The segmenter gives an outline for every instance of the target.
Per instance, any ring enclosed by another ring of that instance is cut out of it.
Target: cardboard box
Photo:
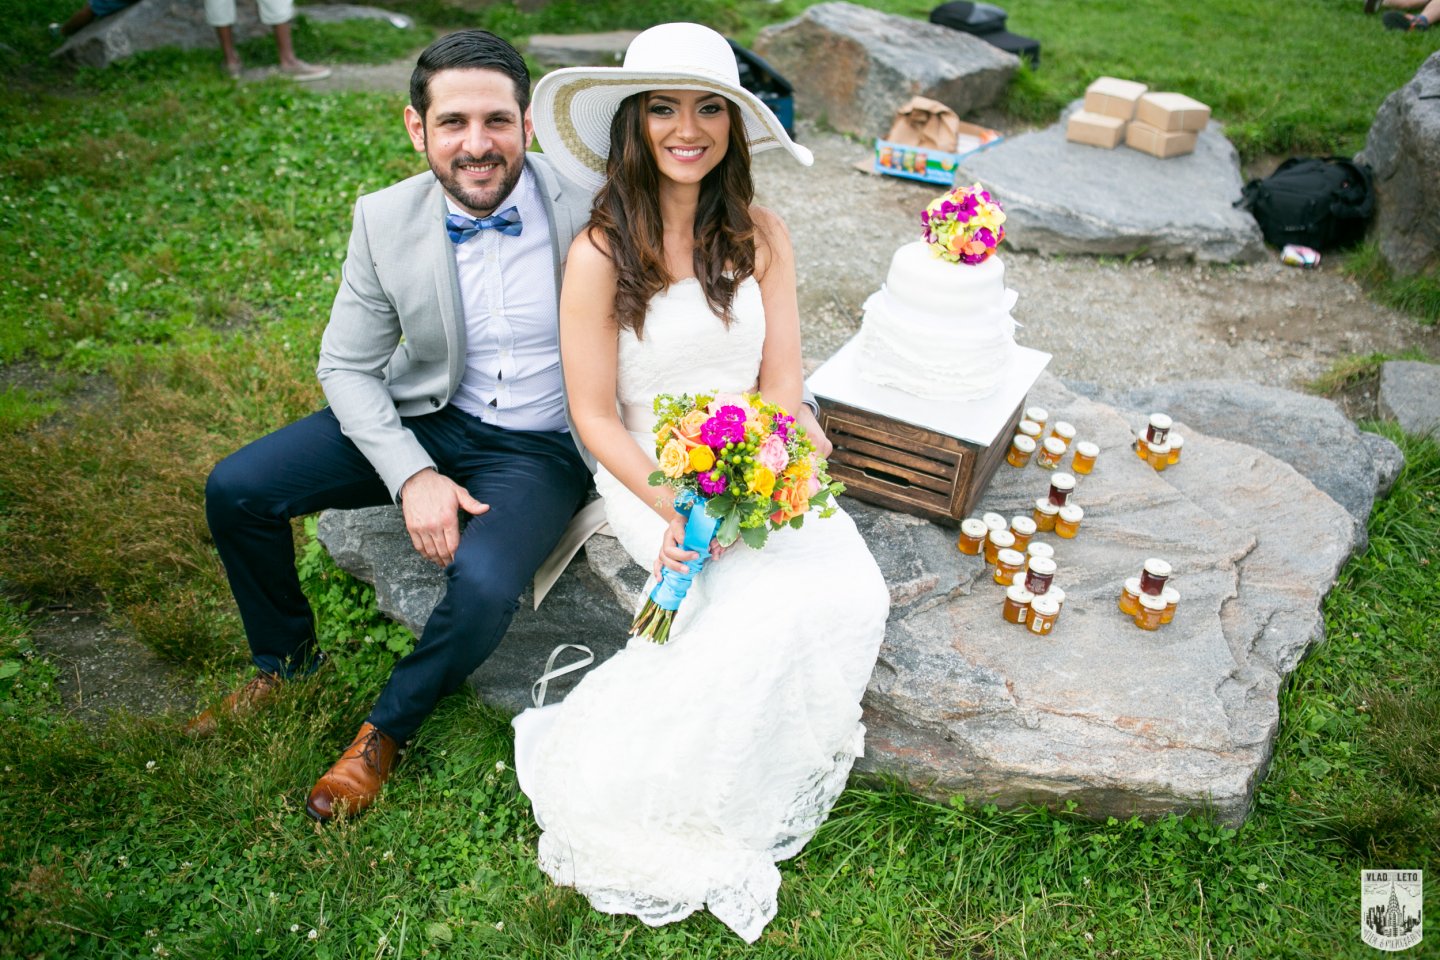
[[[962,159],[1002,141],[1004,136],[998,131],[961,121],[956,151],[947,151],[911,146],[880,138],[876,138],[871,167],[872,172],[942,185],[948,188],[953,184],[956,169]]]
[[[1139,121],[1132,121],[1126,128],[1126,144],[1132,148],[1162,159],[1188,154],[1194,151],[1198,135],[1192,131],[1164,131]]]
[[[1127,121],[1134,117],[1137,102],[1148,89],[1145,84],[1112,77],[1100,77],[1087,87],[1083,108],[1086,112],[1102,114]]]
[[[1127,122],[1116,117],[1080,110],[1071,115],[1066,127],[1066,139],[1071,142],[1112,149],[1123,141]]]
[[[1159,130],[1170,132],[1200,132],[1206,127],[1210,116],[1210,107],[1183,94],[1170,92],[1150,92],[1141,96],[1137,104],[1135,119]]]

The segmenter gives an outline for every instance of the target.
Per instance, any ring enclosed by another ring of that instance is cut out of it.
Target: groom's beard
[[[480,157],[464,156],[456,158],[447,169],[442,170],[429,156],[427,150],[427,159],[434,174],[449,195],[471,211],[482,216],[491,214],[513,190],[523,171],[523,157],[513,164],[501,154],[493,151]],[[459,169],[463,164],[497,163],[501,168],[501,180],[493,187],[481,189],[468,189],[462,186]]]

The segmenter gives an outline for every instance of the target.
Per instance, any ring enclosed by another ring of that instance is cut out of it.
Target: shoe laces
[[[383,735],[379,729],[373,728],[364,736],[361,744],[360,757],[370,768],[378,774],[382,774],[381,765],[381,759],[383,746],[382,739]]]

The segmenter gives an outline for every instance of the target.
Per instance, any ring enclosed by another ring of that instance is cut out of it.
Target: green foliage
[[[1366,286],[1377,300],[1413,316],[1426,325],[1434,325],[1440,318],[1440,266],[1406,277],[1397,277],[1373,241],[1362,246],[1346,260],[1346,271]]]

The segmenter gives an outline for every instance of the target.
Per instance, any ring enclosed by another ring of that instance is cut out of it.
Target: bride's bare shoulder
[[[578,269],[588,274],[614,275],[615,270],[606,239],[600,232],[592,228],[586,228],[576,235],[569,249],[566,266],[567,271]]]
[[[760,279],[765,276],[771,263],[780,260],[788,261],[793,258],[792,245],[788,228],[783,218],[773,210],[759,205],[752,205],[750,209],[752,221],[755,228],[756,250],[756,274]]]

